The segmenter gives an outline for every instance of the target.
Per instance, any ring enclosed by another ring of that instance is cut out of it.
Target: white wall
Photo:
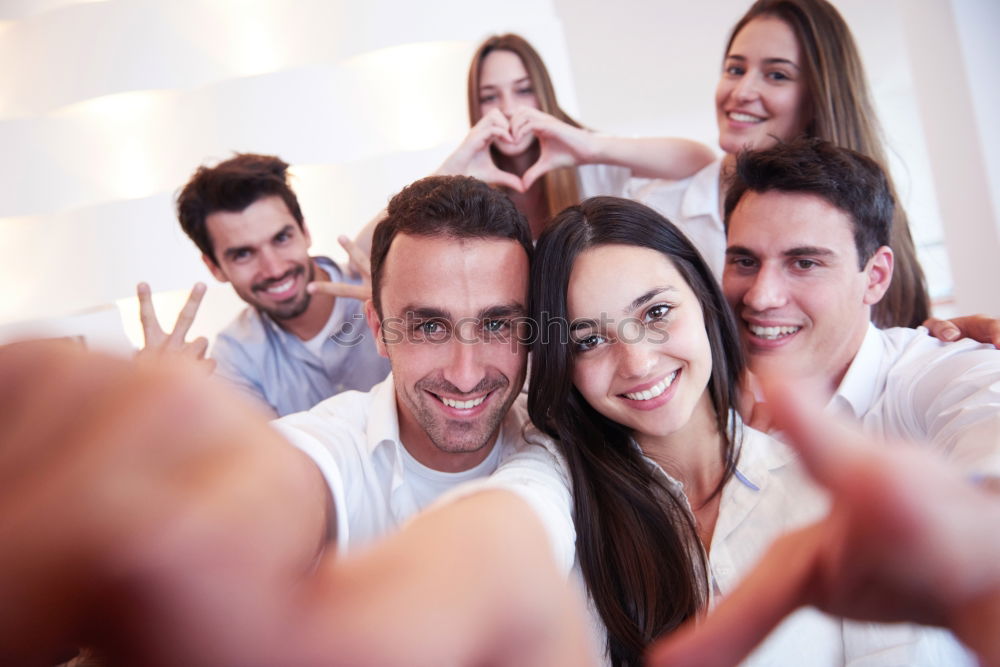
[[[358,229],[401,186],[435,168],[466,130],[464,79],[469,55],[484,35],[509,30],[519,31],[538,47],[552,71],[562,105],[592,128],[631,134],[670,133],[715,143],[712,95],[727,31],[749,0],[684,1],[514,0],[498,4],[457,0],[334,2],[319,0],[105,0],[0,0],[0,141],[5,158],[0,165],[0,323],[60,315],[115,301],[127,308],[135,282],[148,279],[174,308],[193,280],[213,282],[173,217],[172,196],[197,164],[227,157],[234,150],[278,153],[294,165],[297,189],[318,251],[340,256],[335,237]],[[982,228],[1000,229],[996,212],[1000,139],[985,113],[996,108],[997,7],[986,0],[945,0],[837,0],[859,42],[895,159],[893,165],[937,296],[952,291],[947,259],[955,266],[957,310],[1000,313],[994,278],[1000,244]],[[213,290],[194,328],[209,334],[227,320],[238,303],[226,286]],[[947,114],[960,112],[962,140],[948,142]],[[947,56],[936,69],[928,66],[941,49]],[[981,182],[967,188],[969,176],[978,173]]]

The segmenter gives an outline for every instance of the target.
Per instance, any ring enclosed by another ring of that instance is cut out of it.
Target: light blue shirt
[[[333,334],[322,343],[320,358],[311,352],[296,335],[284,330],[270,317],[251,307],[247,308],[217,336],[211,355],[217,364],[216,373],[259,401],[266,403],[279,416],[309,409],[324,399],[347,390],[367,391],[388,375],[389,361],[378,355],[364,318],[362,301],[337,297],[331,316]],[[325,257],[315,257],[316,264],[329,273],[331,280],[358,284],[360,279],[345,277],[333,261]]]

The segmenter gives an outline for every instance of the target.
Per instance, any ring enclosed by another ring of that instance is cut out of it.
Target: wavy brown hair
[[[482,117],[480,101],[480,75],[483,62],[492,51],[503,50],[516,54],[521,60],[530,79],[540,110],[574,127],[583,127],[559,107],[549,73],[539,54],[523,37],[510,33],[490,37],[481,44],[471,59],[468,77],[468,104],[470,125],[475,125]],[[565,168],[551,171],[540,178],[549,216],[579,202],[579,191],[575,168]],[[490,149],[495,163],[503,170],[508,160],[496,150]]]
[[[888,164],[880,127],[859,53],[850,29],[835,7],[825,0],[757,0],[733,28],[725,52],[727,56],[736,36],[752,20],[762,17],[775,17],[784,22],[795,35],[803,56],[800,64],[807,90],[806,112],[811,116],[805,131],[808,136],[820,138],[870,157],[884,167]],[[895,259],[894,274],[886,295],[873,309],[872,318],[878,327],[902,326],[917,327],[930,316],[930,302],[923,271],[919,263],[905,211],[897,204],[890,243]],[[899,201],[890,175],[889,184],[894,200]]]
[[[626,427],[603,416],[586,402],[573,383],[574,351],[569,335],[567,296],[572,267],[582,251],[610,243],[647,248],[660,252],[681,274],[700,302],[711,351],[712,369],[707,388],[724,443],[718,454],[725,468],[714,493],[718,494],[735,469],[739,448],[735,407],[744,361],[734,320],[710,269],[683,233],[652,209],[633,201],[612,197],[593,197],[560,213],[540,236],[532,268],[530,310],[538,331],[533,334],[528,408],[533,423],[557,442],[568,462],[572,483],[578,559],[591,597],[608,631],[607,653],[613,665],[640,665],[645,647],[659,635],[672,630],[703,608],[708,596],[707,566],[694,519],[684,499],[676,496],[662,482]]]

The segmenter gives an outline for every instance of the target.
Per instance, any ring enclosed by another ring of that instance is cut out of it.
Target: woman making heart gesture
[[[603,135],[585,129],[559,107],[547,69],[535,49],[519,35],[507,34],[489,38],[477,49],[470,66],[468,85],[469,114],[472,127],[465,139],[436,173],[469,175],[507,188],[518,209],[525,214],[536,238],[553,214],[587,197],[599,195],[627,195],[626,188],[632,176],[672,179],[688,177],[713,161],[713,152],[698,142],[674,138],[626,138]]]

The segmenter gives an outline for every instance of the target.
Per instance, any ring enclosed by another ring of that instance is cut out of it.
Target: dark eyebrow
[[[787,257],[816,256],[833,256],[835,253],[831,250],[826,248],[807,246],[802,246],[786,250],[783,254]]]
[[[227,258],[232,259],[238,254],[244,251],[252,251],[254,247],[250,246],[237,246],[235,247],[228,248],[223,252],[223,256]]]
[[[294,231],[292,224],[287,224],[281,229],[272,236],[272,240],[283,234],[288,234]]]
[[[789,65],[797,70],[801,68],[794,62],[790,60],[782,58],[765,58],[763,62],[768,65],[781,64]],[[725,60],[736,60],[744,63],[747,59],[741,55],[727,55]]]
[[[742,255],[752,256],[756,256],[756,254],[748,248],[741,246],[731,246],[726,249],[725,253],[727,256]]]
[[[531,81],[530,76],[526,76],[512,82],[512,84],[516,86],[525,83],[530,83]],[[480,90],[497,88],[498,86],[491,84],[484,84],[480,86]]]
[[[673,286],[662,286],[660,287],[655,287],[651,289],[631,302],[622,312],[626,315],[640,308],[651,301],[656,297],[665,292],[678,291]]]
[[[524,305],[517,302],[512,302],[507,304],[492,306],[481,311],[478,319],[483,320],[507,319],[518,318],[526,316],[527,310]]]
[[[450,312],[438,308],[430,307],[424,307],[413,305],[404,306],[403,312],[407,319],[422,320],[450,320],[451,316]]]
[[[622,313],[627,316],[632,312],[644,306],[658,296],[666,292],[676,292],[677,288],[670,286],[655,287],[633,300],[630,304],[623,309]],[[587,328],[596,328],[598,325],[598,321],[593,319],[581,318],[574,320],[569,331],[574,332],[580,329]]]

